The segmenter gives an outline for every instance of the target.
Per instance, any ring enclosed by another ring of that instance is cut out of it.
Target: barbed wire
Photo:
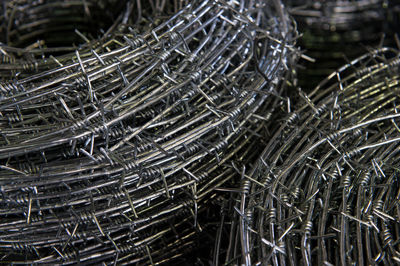
[[[86,35],[78,29],[75,33],[83,40],[82,44],[62,47],[54,46],[69,28],[68,20],[80,12],[92,17],[105,8],[96,9],[97,1],[8,1],[2,13],[6,17],[2,32],[6,32],[6,43],[0,47],[2,54],[0,93],[0,243],[1,261],[13,263],[53,263],[159,264],[175,259],[194,247],[196,234],[208,226],[201,215],[207,212],[208,202],[216,198],[216,189],[237,174],[230,161],[237,159],[246,164],[262,148],[258,145],[264,134],[265,122],[277,107],[290,101],[281,95],[299,52],[295,45],[297,35],[294,24],[279,1],[192,1],[186,4],[181,1],[151,1],[148,6],[139,1],[126,1],[118,13],[110,15],[116,21],[104,32],[97,36]],[[53,15],[65,24],[62,29],[54,28],[61,35],[53,35]],[[24,45],[41,36],[50,37],[48,43],[39,41],[23,48],[12,45]],[[143,21],[152,23],[142,27]],[[156,14],[151,20],[147,14]]]
[[[330,75],[308,94],[301,90],[297,92],[297,104],[292,112],[276,112],[274,118],[283,121],[270,129],[273,136],[252,168],[242,170],[242,182],[225,210],[227,219],[222,224],[218,242],[228,241],[229,245],[225,250],[221,247],[214,261],[240,265],[296,265],[300,262],[305,265],[394,264],[399,262],[399,228],[398,196],[400,189],[398,177],[398,155],[400,140],[398,102],[400,53],[398,49],[382,48],[370,52],[341,67]]]

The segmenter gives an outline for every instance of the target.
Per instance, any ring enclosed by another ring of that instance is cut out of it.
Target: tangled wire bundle
[[[400,115],[398,111],[400,83],[399,78],[400,50],[382,48],[361,57],[344,66],[330,76],[308,95],[299,92],[299,105],[277,129],[253,169],[242,174],[241,194],[232,202],[239,202],[233,206],[234,219],[222,227],[221,232],[230,232],[230,236],[219,234],[230,239],[226,256],[227,262],[248,265],[266,264],[275,265],[297,265],[300,261],[305,265],[362,265],[380,263],[390,265],[400,262],[399,232],[400,226],[399,197],[400,193],[399,172],[400,130],[399,125]]]
[[[365,53],[368,49],[361,47],[373,46],[377,46],[383,37],[382,33],[387,25],[386,21],[388,12],[387,1],[383,0],[334,0],[322,1],[300,0],[289,0],[290,12],[299,24],[299,29],[303,34],[300,45],[304,49],[308,55],[316,60],[316,63],[307,62],[304,69],[300,71],[300,76],[304,75],[304,79],[300,79],[301,84],[304,88],[313,87],[337,68],[346,63],[344,56],[348,58],[355,58]]]
[[[296,35],[288,16],[279,1],[204,1],[192,1],[168,18],[157,19],[147,28],[132,28],[123,23],[132,11],[132,4],[119,15],[120,25],[114,25],[101,38],[91,41],[86,38],[86,43],[74,52],[54,57],[49,55],[54,49],[39,46],[25,48],[1,47],[2,54],[11,59],[1,66],[3,80],[0,84],[0,162],[0,249],[2,262],[47,263],[131,263],[156,264],[176,258],[192,246],[195,230],[202,231],[202,225],[197,222],[206,211],[207,202],[214,197],[214,189],[230,179],[237,172],[228,162],[233,158],[247,162],[258,148],[258,137],[264,126],[265,114],[271,111],[280,99],[279,91],[296,52],[293,46]],[[17,27],[16,32],[28,31],[35,26],[27,23],[23,29]],[[79,1],[81,7],[96,1]],[[39,6],[48,4],[53,1],[40,1]],[[49,9],[36,7],[36,12]]]

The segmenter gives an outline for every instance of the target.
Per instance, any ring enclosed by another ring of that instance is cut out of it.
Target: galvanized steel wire
[[[114,2],[80,1],[9,1],[3,6],[4,22],[1,30],[7,33],[0,48],[2,55],[0,91],[0,248],[1,262],[18,263],[74,264],[79,263],[156,264],[169,262],[194,248],[196,235],[208,226],[202,215],[207,212],[208,203],[217,197],[216,189],[236,175],[233,159],[246,163],[255,157],[266,121],[284,99],[281,94],[299,52],[294,45],[297,38],[296,29],[280,1],[193,1],[184,5],[182,1],[151,1],[149,6],[139,1],[125,1],[119,14],[109,15],[116,21],[106,30],[85,34],[85,26],[75,32],[82,40],[81,44],[58,47],[51,24],[58,11],[66,28],[53,30],[62,32],[68,29],[71,14],[82,12],[97,14],[95,6]],[[49,39],[28,44],[30,40],[42,37]]]
[[[236,265],[354,265],[378,264],[391,265],[399,262],[399,226],[400,216],[398,202],[400,187],[398,173],[400,140],[399,117],[399,78],[400,50],[391,48],[382,48],[370,52],[343,66],[329,76],[314,90],[308,94],[300,90],[292,97],[298,100],[293,112],[276,112],[275,118],[283,122],[273,127],[272,136],[254,167],[242,171],[240,186],[231,202],[226,217],[232,217],[221,224],[220,242],[227,238],[229,244],[226,253],[214,260]]]

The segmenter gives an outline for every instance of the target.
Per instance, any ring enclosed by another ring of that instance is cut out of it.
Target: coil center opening
[[[123,1],[103,1],[87,0],[85,1],[35,1],[28,4],[21,2],[10,2],[4,6],[3,21],[7,24],[6,29],[1,35],[1,42],[13,47],[24,48],[57,47],[65,47],[76,46],[91,40],[96,39],[109,29],[115,20],[120,9]]]

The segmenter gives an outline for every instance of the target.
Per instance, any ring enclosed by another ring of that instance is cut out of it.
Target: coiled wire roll
[[[275,118],[282,119],[280,125],[270,126],[273,135],[254,167],[242,173],[242,183],[231,203],[231,211],[226,214],[227,220],[221,225],[220,244],[227,238],[229,244],[215,260],[226,264],[261,265],[338,265],[395,264],[399,262],[399,225],[400,215],[398,205],[400,186],[398,175],[400,137],[398,105],[399,101],[400,51],[392,48],[381,48],[364,55],[335,71],[308,95],[299,89],[297,95],[298,103],[294,111],[286,114],[277,112]]]
[[[383,39],[383,33],[388,31],[387,27],[388,25],[387,21],[389,12],[388,7],[390,1],[384,0],[334,0],[322,1],[300,0],[288,0],[287,3],[290,8],[290,12],[298,23],[299,30],[303,35],[299,44],[304,49],[306,54],[317,62],[304,62],[304,67],[299,70],[299,78],[300,86],[306,90],[314,87],[337,68],[344,64],[348,63],[348,58],[355,58],[367,52],[369,47],[377,47]],[[388,42],[394,36],[387,36],[386,41]]]
[[[280,93],[298,52],[294,46],[297,36],[290,20],[280,1],[193,1],[168,18],[158,17],[147,28],[131,27],[124,22],[124,17],[129,17],[131,6],[124,10],[120,25],[116,25],[101,38],[87,41],[72,53],[56,56],[47,56],[52,51],[39,46],[35,51],[2,46],[3,52],[24,55],[9,64],[0,87],[1,136],[0,143],[0,249],[2,262],[64,264],[84,263],[157,264],[175,259],[195,247],[196,232],[201,232],[206,225],[200,224],[209,202],[216,197],[215,188],[230,180],[236,173],[230,162],[234,159],[246,163],[254,156],[267,113],[271,113],[281,100]],[[166,6],[167,10],[176,10],[175,1]]]

